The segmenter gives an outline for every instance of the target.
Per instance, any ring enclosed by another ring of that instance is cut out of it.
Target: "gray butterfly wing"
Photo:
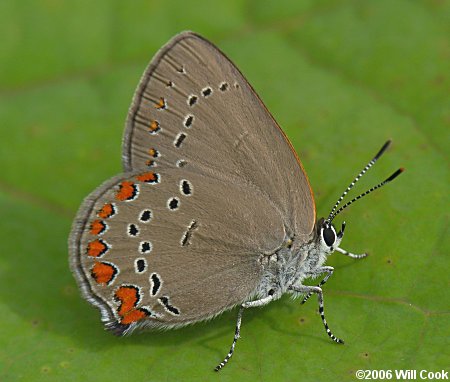
[[[155,165],[162,168],[173,168],[180,164],[193,167],[199,172],[208,177],[226,178],[235,183],[250,185],[267,196],[280,211],[289,236],[296,237],[298,241],[306,241],[312,231],[315,221],[315,207],[312,192],[300,162],[287,138],[247,81],[231,61],[210,42],[191,32],[185,32],[176,36],[158,52],[145,72],[135,94],[128,116],[123,143],[123,165],[126,171]]]
[[[282,217],[268,198],[250,185],[232,183],[229,179],[207,177],[187,166],[183,168],[165,168],[157,171],[141,170],[116,176],[101,186],[85,199],[74,222],[70,239],[70,258],[71,266],[86,299],[100,308],[105,325],[119,334],[144,326],[155,327],[179,326],[211,317],[246,300],[255,290],[262,275],[261,257],[277,250],[285,239]]]

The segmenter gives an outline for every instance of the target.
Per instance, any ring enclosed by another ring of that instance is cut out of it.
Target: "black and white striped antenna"
[[[337,201],[333,207],[326,221],[330,224],[339,213],[350,205],[357,200],[390,182],[393,180],[405,170],[402,168],[399,169],[386,179],[382,182],[359,195],[353,199],[337,210],[338,207],[342,201],[348,193],[355,185],[366,172],[371,168],[387,149],[391,143],[391,140],[388,140],[381,148],[378,152],[360,172],[350,184]]]

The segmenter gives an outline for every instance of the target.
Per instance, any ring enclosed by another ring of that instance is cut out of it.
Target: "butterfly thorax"
[[[296,245],[294,238],[292,245],[284,245],[273,254],[261,257],[261,263],[264,269],[263,275],[256,291],[255,295],[261,298],[271,294],[278,298],[289,290],[292,285],[300,285],[305,278],[317,276],[317,269],[323,266],[327,258],[339,244],[342,239],[335,235],[336,241],[331,246],[327,245],[323,235],[324,225],[324,220],[320,219],[317,223],[310,239],[300,244]],[[334,232],[334,227],[330,226]]]

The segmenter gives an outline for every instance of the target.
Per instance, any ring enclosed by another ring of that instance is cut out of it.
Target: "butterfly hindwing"
[[[70,242],[72,267],[81,283],[86,298],[101,309],[106,326],[120,333],[131,330],[138,326],[163,327],[179,326],[211,317],[249,298],[257,286],[262,272],[261,259],[264,254],[272,253],[283,244],[285,234],[281,217],[261,193],[215,178],[204,179],[203,175],[184,169],[173,168],[159,172],[146,170],[122,174],[107,182],[86,198],[75,221]],[[236,229],[230,229],[234,222],[247,221],[246,225]],[[260,231],[255,221],[264,221],[268,231]]]

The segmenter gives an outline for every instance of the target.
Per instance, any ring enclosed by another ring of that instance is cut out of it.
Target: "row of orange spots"
[[[100,284],[107,285],[111,283],[117,274],[118,272],[117,268],[113,264],[104,262],[97,262],[97,260],[91,270],[91,274],[95,281]]]
[[[154,148],[150,148],[148,151],[149,156],[153,158],[157,158],[159,155],[158,151]],[[154,165],[155,161],[152,159],[150,159],[146,161],[146,165],[149,166],[149,167]]]
[[[136,177],[137,180],[142,182],[149,183],[154,183],[158,181],[158,176],[156,173],[152,172],[145,172],[147,173],[143,173],[137,176]]]
[[[127,325],[140,320],[144,318],[150,314],[145,309],[137,309],[135,308],[139,301],[139,292],[137,288],[133,286],[120,286],[115,293],[114,297],[120,302],[118,312],[121,317],[121,323]]]
[[[103,207],[97,212],[97,216],[103,219],[109,218],[115,214],[115,209],[112,203],[105,203]]]
[[[90,229],[90,233],[93,235],[98,235],[103,232],[106,228],[106,224],[101,220],[97,219],[91,223]]]
[[[150,121],[149,130],[151,133],[155,133],[160,130],[160,126],[158,121],[154,120]]]
[[[158,101],[155,103],[155,107],[158,109],[165,109],[166,107],[166,103],[164,98],[162,97],[160,97]]]
[[[129,181],[122,181],[119,186],[119,188],[115,196],[117,200],[122,201],[130,200],[134,199],[137,195],[138,192],[137,187],[133,182]]]
[[[87,248],[87,255],[93,257],[99,257],[103,255],[109,248],[107,244],[102,240],[100,239],[96,239],[96,240],[89,242]]]
[[[158,151],[154,148],[150,148],[148,151],[148,153],[151,157],[156,158],[158,155]]]

